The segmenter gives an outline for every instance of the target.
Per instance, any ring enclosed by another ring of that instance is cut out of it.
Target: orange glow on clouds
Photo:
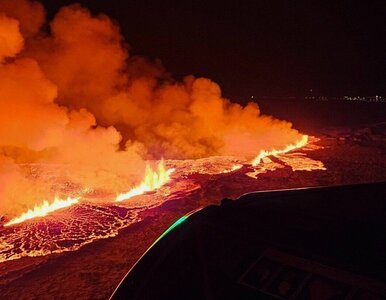
[[[230,173],[241,168],[243,164],[259,154],[253,162],[254,167],[266,156],[282,154],[307,144],[308,137],[293,128],[292,123],[262,114],[257,104],[253,102],[243,106],[223,97],[220,86],[208,78],[197,78],[190,74],[181,81],[174,81],[161,64],[152,62],[145,58],[130,54],[118,25],[103,14],[95,15],[79,5],[64,6],[48,23],[45,19],[45,11],[41,2],[26,0],[0,0],[0,216],[13,220],[7,224],[41,216],[75,203],[74,199],[47,201],[42,204],[40,199],[51,199],[52,192],[60,194],[57,182],[44,180],[50,174],[49,166],[66,166],[57,177],[80,188],[85,187],[95,191],[105,191],[117,196],[116,201],[121,201],[159,188],[170,181],[171,169],[166,169],[162,162],[154,169],[146,166],[145,177],[137,170],[144,170],[148,159],[155,160],[161,158],[179,160],[180,166],[183,162],[215,157],[235,157],[235,163],[215,166],[202,165],[202,173]],[[35,168],[32,173],[25,170],[24,165],[40,165],[48,168]],[[134,186],[129,192],[119,194]],[[33,208],[22,215],[26,208]],[[98,201],[90,197],[88,201]]]

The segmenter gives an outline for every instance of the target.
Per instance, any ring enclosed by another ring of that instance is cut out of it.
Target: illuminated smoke
[[[12,217],[19,213],[32,209],[44,199],[54,199],[57,192],[50,183],[37,176],[29,176],[23,168],[23,164],[59,165],[66,180],[90,190],[104,190],[119,194],[139,185],[145,174],[146,159],[174,158],[181,159],[228,155],[251,160],[263,150],[282,149],[301,140],[302,136],[290,123],[262,115],[257,104],[251,103],[244,107],[222,97],[220,87],[210,79],[188,76],[181,82],[172,81],[159,63],[153,63],[142,57],[131,57],[121,35],[117,24],[104,15],[92,16],[88,10],[76,4],[62,8],[49,24],[49,33],[41,30],[46,13],[39,2],[24,0],[0,0],[0,215],[6,214]],[[59,195],[64,198],[77,195]]]

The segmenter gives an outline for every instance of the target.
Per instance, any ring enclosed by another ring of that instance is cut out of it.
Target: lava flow
[[[47,216],[48,214],[60,209],[66,208],[79,202],[79,198],[72,198],[68,197],[67,199],[61,199],[56,196],[52,204],[45,200],[43,202],[41,205],[36,205],[33,209],[29,209],[28,211],[4,224],[5,227],[16,224],[18,224],[31,219],[36,218]]]
[[[146,165],[145,177],[141,184],[133,188],[127,192],[118,195],[115,201],[118,202],[123,201],[142,194],[156,190],[165,184],[170,181],[170,175],[174,172],[173,168],[166,170],[164,164],[164,160],[160,160],[162,161],[158,164],[158,171],[153,170],[149,164]]]
[[[195,201],[204,201],[200,195],[208,184],[222,178],[241,182],[231,194],[236,196],[250,190],[260,174],[280,170],[285,172],[318,171],[324,170],[323,163],[308,157],[304,149],[314,142],[294,128],[290,122],[264,115],[256,102],[241,105],[223,97],[220,86],[208,78],[199,78],[189,75],[179,81],[174,80],[161,64],[142,57],[131,55],[117,24],[105,15],[95,15],[79,5],[71,5],[61,8],[51,20],[45,20],[46,13],[41,2],[26,0],[0,0],[0,224],[0,262],[27,256],[45,255],[50,253],[74,250],[96,239],[114,236],[119,230],[139,220],[139,211],[158,206],[171,199],[180,199],[197,191]],[[51,199],[53,194],[62,196],[51,202],[41,199]],[[149,163],[164,158],[155,168]],[[215,196],[218,201],[227,194],[220,192]],[[296,149],[302,153],[289,152]]]
[[[126,193],[110,199],[110,202],[93,201],[100,197],[95,192],[87,196],[87,201],[81,198],[68,202],[69,206],[64,207],[45,205],[48,209],[44,212],[53,216],[37,217],[47,214],[37,214],[38,209],[34,209],[20,217],[12,220],[1,230],[0,239],[0,262],[17,259],[27,256],[40,256],[76,250],[83,246],[96,240],[116,236],[121,229],[141,220],[138,214],[143,210],[161,205],[167,201],[190,197],[199,200],[203,193],[209,192],[201,185],[216,179],[220,183],[224,180],[224,188],[233,178],[246,183],[233,192],[239,195],[252,190],[254,182],[258,183],[259,174],[275,171],[286,166],[290,166],[293,172],[306,169],[324,170],[323,163],[307,157],[307,151],[314,151],[313,147],[306,151],[298,147],[296,152],[285,153],[277,156],[277,162],[273,163],[268,157],[262,158],[260,164],[254,167],[256,172],[256,176],[249,176],[248,171],[251,167],[250,163],[239,158],[218,156],[192,160],[167,160],[159,162],[157,168],[154,169],[147,165],[144,179],[141,184]],[[68,182],[59,183],[57,177],[51,174],[50,178],[58,185],[68,189]],[[81,194],[79,189],[75,186],[70,190],[72,194]],[[19,226],[8,226],[18,222]]]
[[[290,144],[281,150],[279,150],[273,149],[269,151],[265,150],[261,150],[258,156],[253,160],[252,165],[256,166],[260,164],[263,158],[270,156],[277,156],[277,155],[286,153],[291,151],[297,149],[304,147],[308,142],[308,136],[303,134],[302,138],[293,144]]]

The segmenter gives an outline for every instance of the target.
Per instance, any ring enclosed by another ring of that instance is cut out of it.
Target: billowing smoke
[[[145,168],[145,160],[152,158],[195,158],[216,155],[229,155],[251,159],[263,149],[281,148],[300,139],[301,135],[287,122],[261,115],[258,106],[252,102],[245,107],[222,98],[220,87],[209,79],[188,76],[181,82],[174,82],[160,64],[151,62],[141,57],[131,57],[117,24],[104,15],[92,16],[88,10],[76,4],[62,8],[49,24],[49,29],[41,30],[45,20],[45,11],[39,2],[25,0],[0,0],[0,214],[13,215],[44,199],[49,199],[56,191],[46,181],[26,176],[22,169],[23,164],[43,164],[65,166],[65,176],[72,182],[91,189],[104,189],[116,192],[124,190],[137,183],[142,178]]]

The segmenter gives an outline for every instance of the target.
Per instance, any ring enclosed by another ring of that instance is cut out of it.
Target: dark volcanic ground
[[[293,171],[288,167],[259,175],[257,180],[245,176],[243,170],[220,177],[214,176],[208,180],[208,176],[197,175],[195,179],[203,187],[189,195],[169,201],[160,206],[141,212],[141,221],[121,230],[118,236],[93,242],[77,251],[34,258],[25,258],[0,264],[0,292],[2,299],[107,299],[124,275],[143,253],[173,222],[186,213],[198,207],[218,203],[223,197],[236,198],[244,193],[253,191],[299,187],[333,185],[382,181],[386,180],[386,123],[355,130],[339,129],[330,129],[319,135],[319,144],[325,148],[308,153],[309,157],[322,161],[327,169],[326,171]]]

